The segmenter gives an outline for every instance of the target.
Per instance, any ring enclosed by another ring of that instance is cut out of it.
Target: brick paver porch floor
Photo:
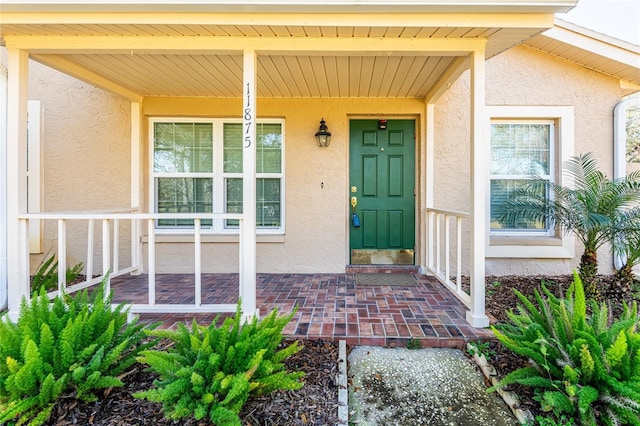
[[[291,313],[294,306],[298,304],[298,310],[284,331],[285,336],[310,339],[319,338],[334,340],[343,339],[354,345],[405,346],[410,338],[421,340],[423,347],[461,347],[468,341],[491,338],[492,334],[489,330],[472,328],[465,320],[466,309],[460,301],[432,277],[414,274],[418,286],[356,286],[354,274],[257,274],[257,305],[262,316],[277,307],[282,314]],[[194,275],[170,274],[157,274],[156,279],[156,303],[194,303]],[[202,303],[236,303],[238,298],[238,274],[202,274]],[[114,302],[147,303],[147,275],[113,278]],[[144,314],[140,319],[165,321],[164,327],[172,327],[179,321],[191,322],[194,317],[202,324],[208,324],[216,315],[190,314]]]

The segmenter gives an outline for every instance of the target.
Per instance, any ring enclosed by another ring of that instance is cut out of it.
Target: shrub
[[[32,290],[31,295],[37,295],[40,293],[40,289],[44,288],[47,292],[58,289],[58,262],[55,258],[55,254],[43,260],[32,280],[31,285]],[[83,262],[66,269],[66,282],[69,283],[74,281],[80,274],[84,266]]]
[[[122,386],[122,382],[116,377],[134,363],[138,353],[156,342],[143,343],[145,336],[142,330],[143,325],[134,322],[127,324],[127,315],[122,304],[112,309],[110,296],[105,298],[103,281],[89,297],[87,290],[73,297],[67,295],[57,296],[51,304],[44,289],[29,302],[23,299],[18,323],[11,323],[6,316],[0,319],[0,423],[12,421],[22,424],[40,425],[46,421],[58,397],[64,393],[73,392],[78,399],[89,401],[96,399],[95,390],[115,386]]]
[[[297,342],[278,350],[283,337],[282,331],[293,315],[278,317],[275,309],[261,321],[255,319],[245,324],[241,323],[240,303],[234,317],[225,319],[220,327],[216,327],[220,314],[208,327],[200,326],[194,321],[190,330],[180,323],[177,330],[152,330],[147,334],[172,340],[173,344],[167,351],[148,350],[141,353],[137,360],[150,366],[160,377],[155,383],[157,388],[137,393],[135,397],[163,403],[163,409],[166,417],[176,420],[192,416],[199,420],[206,417],[217,425],[240,425],[239,413],[250,393],[257,395],[266,394],[278,389],[296,390],[303,385],[297,380],[303,376],[303,372],[286,373],[282,361],[302,349]]]
[[[543,296],[536,290],[534,303],[514,289],[521,303],[517,313],[508,312],[510,322],[493,329],[499,340],[510,350],[531,360],[532,366],[519,369],[509,374],[499,383],[498,388],[513,383],[536,387],[538,400],[545,411],[552,411],[559,418],[564,414],[573,416],[585,425],[614,425],[623,424],[640,425],[640,336],[638,329],[637,305],[624,305],[624,311],[619,319],[610,319],[606,304],[591,303],[591,315],[588,317],[583,284],[576,273],[565,298],[557,298],[543,287]]]

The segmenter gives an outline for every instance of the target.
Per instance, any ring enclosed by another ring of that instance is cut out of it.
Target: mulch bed
[[[264,397],[249,399],[241,414],[242,423],[247,426],[272,425],[328,425],[337,423],[337,377],[338,354],[337,343],[319,340],[315,341],[302,341],[304,349],[286,361],[287,369],[305,371],[304,386],[298,391],[280,391]],[[133,367],[123,379],[125,387],[106,390],[94,403],[83,403],[75,400],[71,394],[63,398],[55,408],[47,425],[51,426],[82,425],[167,425],[206,426],[212,424],[206,421],[184,420],[174,422],[163,418],[160,404],[133,398],[132,393],[150,388],[156,376],[138,365]],[[498,323],[507,320],[506,311],[516,306],[518,300],[511,289],[516,289],[530,297],[544,280],[547,284],[547,288],[557,295],[566,291],[572,280],[572,275],[550,277],[536,276],[517,276],[487,277],[487,311]],[[526,365],[527,360],[514,354],[496,342],[492,342],[491,348],[495,353],[490,360],[500,376]],[[540,414],[538,403],[533,400],[533,391],[529,388],[512,385],[509,389],[519,396],[522,408],[527,409],[535,415]],[[612,277],[602,277],[604,287]]]
[[[286,368],[290,371],[305,371],[304,386],[297,391],[278,391],[264,397],[249,399],[241,414],[242,424],[247,426],[296,425],[328,425],[337,423],[337,401],[338,349],[336,343],[320,340],[316,341],[302,341],[305,348],[285,361]],[[176,422],[163,418],[161,404],[133,398],[132,393],[151,388],[156,375],[146,371],[143,366],[137,365],[127,372],[123,380],[125,386],[108,390],[99,396],[99,400],[91,403],[78,402],[71,394],[65,397],[56,405],[47,425],[52,426],[83,425],[111,425],[115,426],[136,425],[166,425],[207,426],[213,423],[184,419]]]

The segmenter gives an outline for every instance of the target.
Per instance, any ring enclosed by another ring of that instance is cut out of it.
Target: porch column
[[[130,206],[132,210],[141,213],[142,199],[142,166],[141,162],[142,158],[141,145],[141,102],[131,102],[131,116],[130,120],[131,132],[131,176],[130,180],[131,188],[131,202]],[[137,219],[131,221],[131,265],[136,268],[131,274],[138,275],[143,272],[141,232],[141,222]]]
[[[242,308],[243,316],[247,319],[258,314],[256,304],[256,116],[256,63],[257,57],[255,51],[247,49],[243,53],[243,108],[242,112],[243,122],[244,145],[243,154],[243,231],[241,235],[242,240],[240,243],[243,250],[240,254],[240,294],[242,301]]]
[[[425,199],[426,208],[433,208],[434,190],[434,164],[435,142],[435,104],[428,99],[425,105],[425,139],[426,143],[425,156],[425,185],[426,201]],[[434,264],[433,235],[433,231],[430,227],[430,215],[424,215],[424,209],[423,211],[422,222],[426,232],[421,232],[421,235],[428,235],[429,240],[425,241],[423,247],[426,247],[426,258],[423,258],[425,263],[422,269],[427,270],[430,266]]]
[[[8,47],[8,82],[7,105],[7,167],[6,171],[7,197],[6,211],[7,215],[7,260],[8,306],[11,319],[16,321],[19,314],[20,302],[23,296],[27,296],[29,292],[28,236],[26,227],[18,220],[18,215],[27,212],[27,107],[28,85],[28,53],[24,50]]]
[[[486,125],[485,102],[485,49],[473,51],[470,56],[471,85],[470,94],[470,138],[471,160],[470,165],[471,187],[471,253],[470,290],[471,304],[466,316],[467,321],[474,327],[485,327],[489,325],[489,320],[485,313],[485,255],[486,233],[486,207],[487,199],[486,195],[487,175],[489,160],[489,145],[485,129]]]

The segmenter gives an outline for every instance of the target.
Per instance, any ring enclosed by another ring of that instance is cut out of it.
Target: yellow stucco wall
[[[130,103],[38,63],[30,60],[29,99],[41,101],[43,127],[43,211],[66,211],[129,208],[130,201]],[[68,266],[85,261],[87,246],[87,221],[68,222]],[[42,258],[55,252],[57,243],[57,224],[52,221],[44,221],[43,256],[31,256],[31,270],[38,267]],[[94,256],[95,272],[101,272],[101,225],[97,223],[95,235],[97,249]],[[130,240],[126,236],[122,241],[121,256],[130,256]],[[128,235],[128,224],[123,224],[123,236]]]
[[[281,118],[285,120],[285,187],[286,235],[258,237],[257,268],[259,272],[344,272],[348,259],[348,187],[348,146],[349,118],[415,118],[418,127],[424,108],[423,102],[416,99],[258,99],[257,109],[259,118]],[[147,98],[143,104],[143,114],[147,117],[159,116],[214,117],[241,117],[236,112],[241,110],[241,99],[187,99]],[[204,268],[227,271],[237,271],[236,245],[209,245],[203,249]],[[172,264],[184,271],[191,271],[193,246],[186,244],[163,244],[157,248],[159,272],[164,271],[159,265]],[[313,137],[323,116],[333,135],[329,148],[319,148]]]

